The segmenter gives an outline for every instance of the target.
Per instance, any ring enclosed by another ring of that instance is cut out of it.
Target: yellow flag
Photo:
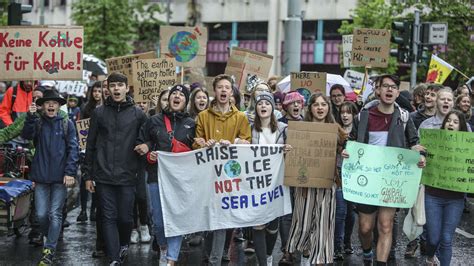
[[[454,67],[442,59],[436,56],[437,55],[432,55],[427,75],[426,82],[430,83],[443,84],[446,79],[454,68]]]

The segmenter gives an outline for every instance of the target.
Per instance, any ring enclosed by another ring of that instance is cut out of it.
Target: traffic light
[[[410,58],[412,42],[412,23],[408,21],[401,22],[397,21],[392,23],[392,36],[391,41],[397,44],[398,46],[396,50],[391,51],[391,55],[396,56],[399,62],[408,63],[410,62]]]
[[[17,3],[10,3],[8,6],[8,25],[31,25],[31,21],[24,21],[23,18],[23,14],[32,12],[32,5],[28,5]]]

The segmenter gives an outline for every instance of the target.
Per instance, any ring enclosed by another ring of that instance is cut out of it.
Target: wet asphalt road
[[[95,249],[95,224],[89,221],[84,224],[77,224],[75,221],[79,211],[77,208],[70,212],[68,216],[71,226],[65,229],[63,239],[59,244],[55,261],[55,265],[108,265],[107,259],[95,259],[90,256]],[[35,265],[41,257],[41,248],[35,247],[28,244],[26,233],[18,239],[14,236],[0,236],[0,265]],[[464,231],[456,234],[454,243],[452,265],[474,265],[474,199],[470,199],[471,214],[463,214],[462,221],[458,228]],[[130,246],[129,255],[125,265],[158,265],[159,255],[151,250],[151,244],[138,244]],[[183,240],[183,244],[178,265],[204,265],[201,261],[203,250],[202,245],[198,247],[188,247]],[[231,243],[231,262],[222,265],[257,265],[254,254],[244,254],[242,244],[238,243]],[[424,265],[424,260],[417,251],[418,258],[408,259],[402,258],[408,241],[404,235],[400,234],[396,250],[397,260],[388,265]],[[339,262],[333,265],[362,265],[361,250],[355,227],[352,243],[356,253],[345,258],[344,262]],[[274,251],[274,265],[278,265],[281,256],[279,239]],[[403,222],[404,213],[400,219],[400,233]]]

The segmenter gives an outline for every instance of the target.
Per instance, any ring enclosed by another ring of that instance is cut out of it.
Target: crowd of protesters
[[[203,260],[210,265],[219,265],[228,258],[230,237],[246,241],[248,247],[253,247],[259,265],[272,265],[276,240],[280,235],[282,256],[279,265],[293,265],[297,256],[302,265],[320,265],[332,263],[354,253],[351,238],[358,214],[358,233],[363,252],[362,257],[365,265],[384,265],[395,257],[398,220],[400,216],[398,209],[355,203],[344,200],[341,187],[341,167],[343,159],[352,156],[344,148],[348,140],[382,146],[400,147],[420,152],[419,168],[425,167],[425,148],[419,144],[419,128],[431,128],[470,132],[474,124],[471,105],[472,92],[470,87],[463,84],[455,90],[436,84],[418,84],[412,93],[399,90],[400,79],[393,75],[381,75],[374,78],[374,92],[364,103],[359,96],[355,103],[346,98],[346,89],[337,83],[331,87],[327,97],[323,91],[312,94],[306,102],[304,97],[295,91],[284,93],[279,90],[275,78],[254,81],[242,95],[235,85],[233,77],[223,74],[217,76],[207,89],[199,84],[180,84],[161,91],[155,103],[134,102],[127,77],[118,73],[111,73],[105,80],[92,83],[84,100],[71,96],[62,97],[49,82],[22,81],[6,90],[0,108],[0,142],[15,145],[34,145],[35,151],[32,161],[30,178],[35,184],[34,220],[32,224],[31,243],[43,247],[40,265],[52,265],[65,221],[66,188],[77,182],[80,188],[80,212],[76,222],[83,223],[89,219],[96,222],[95,258],[106,257],[111,265],[125,264],[129,244],[152,242],[153,249],[160,254],[160,265],[176,265],[184,236],[165,237],[157,170],[157,151],[180,152],[220,145],[243,144],[285,144],[285,156],[291,156],[292,147],[286,142],[289,121],[301,121],[336,124],[338,128],[336,157],[337,167],[332,188],[291,188],[292,213],[278,218],[266,224],[247,228],[224,229],[211,232],[198,232],[187,238],[190,244],[198,245],[204,240],[206,251]],[[408,244],[405,254],[406,258],[415,257],[418,247],[429,265],[450,265],[454,232],[464,210],[468,212],[465,193],[457,192],[426,186],[425,198],[427,222],[422,235]],[[90,122],[86,149],[80,152],[74,121],[89,118]],[[87,206],[89,191],[93,195],[89,213]]]

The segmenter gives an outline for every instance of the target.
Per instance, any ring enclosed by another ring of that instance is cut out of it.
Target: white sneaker
[[[427,258],[426,261],[426,265],[429,266],[439,266],[440,264],[440,262],[436,256],[435,256],[431,258]]]
[[[267,257],[267,266],[272,266],[273,260],[273,259],[272,255],[271,255]]]
[[[133,244],[135,244],[139,242],[139,234],[137,230],[135,229],[133,229],[131,235],[130,243]]]
[[[300,265],[303,266],[311,266],[310,259],[311,258],[307,257],[301,256],[301,258]]]
[[[167,249],[160,249],[160,255],[159,264],[162,265],[167,265]]]
[[[140,236],[140,240],[142,243],[146,243],[150,242],[151,238],[151,235],[150,237],[148,226],[144,225],[146,226],[140,226],[139,228]]]

